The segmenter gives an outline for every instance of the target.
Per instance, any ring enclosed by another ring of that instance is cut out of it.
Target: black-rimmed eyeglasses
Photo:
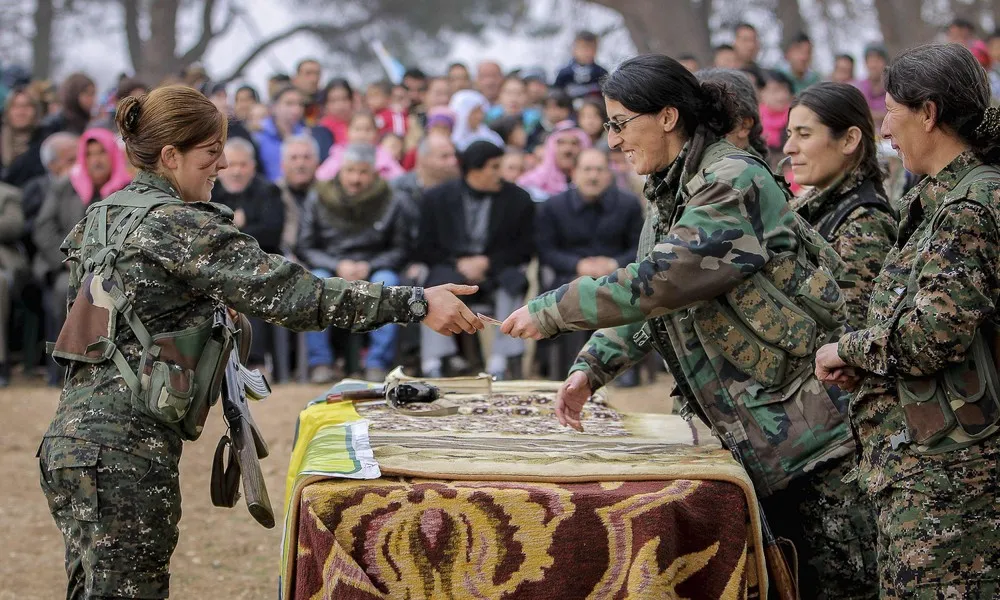
[[[621,121],[610,120],[602,124],[606,132],[613,132],[620,135],[626,124],[642,115],[643,114],[638,114]]]

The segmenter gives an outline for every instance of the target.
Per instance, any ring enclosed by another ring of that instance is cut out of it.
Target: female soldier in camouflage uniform
[[[238,232],[228,208],[208,202],[218,172],[225,167],[226,118],[206,97],[187,87],[171,86],[119,102],[117,117],[130,162],[140,170],[130,186],[91,207],[88,217],[74,228],[63,244],[71,268],[69,316],[53,351],[69,368],[58,410],[39,448],[41,483],[52,514],[66,541],[67,598],[165,598],[168,594],[170,556],[177,542],[181,503],[177,471],[183,439],[196,439],[202,424],[189,422],[199,398],[207,412],[206,391],[196,388],[205,372],[199,360],[213,349],[213,316],[226,306],[294,330],[322,330],[332,325],[360,329],[395,322],[424,322],[441,333],[473,332],[483,325],[454,295],[474,293],[475,286],[430,288],[423,297],[421,289],[317,278],[302,267],[261,251],[254,239]]]
[[[740,452],[775,533],[792,539],[798,547],[801,567],[799,577],[803,598],[874,598],[875,586],[866,570],[863,543],[854,523],[865,519],[856,505],[857,494],[839,482],[856,448],[846,424],[846,393],[822,385],[811,372],[815,349],[842,334],[846,321],[842,295],[833,278],[844,266],[831,247],[789,208],[786,195],[762,160],[719,138],[732,128],[734,111],[726,87],[716,82],[700,83],[680,64],[666,56],[648,55],[627,60],[606,78],[603,88],[609,116],[609,145],[623,150],[638,173],[649,175],[645,191],[650,207],[639,246],[638,261],[602,279],[581,278],[540,297],[510,316],[501,329],[508,334],[539,339],[566,331],[601,328],[583,349],[558,395],[556,410],[560,422],[580,428],[579,413],[589,396],[655,348],[665,359],[678,384],[677,395]]]
[[[892,247],[874,284],[865,328],[847,334],[817,352],[816,373],[823,380],[847,387],[859,386],[851,402],[851,420],[860,439],[859,483],[872,497],[877,513],[880,583],[882,598],[995,598],[1000,596],[1000,441],[1000,403],[997,370],[997,307],[1000,300],[1000,183],[1000,112],[991,105],[987,73],[963,46],[938,44],[903,51],[886,69],[887,113],[880,132],[898,151],[907,170],[926,177],[899,202],[901,215],[896,244]]]
[[[792,200],[791,204],[833,247],[845,262],[847,269],[843,291],[847,306],[850,326],[854,329],[863,328],[872,286],[887,253],[895,241],[897,221],[882,184],[883,177],[878,162],[874,127],[870,111],[863,95],[854,87],[845,83],[823,82],[809,87],[793,99],[789,115],[788,137],[783,150],[789,157],[796,183],[814,188],[809,192]]]

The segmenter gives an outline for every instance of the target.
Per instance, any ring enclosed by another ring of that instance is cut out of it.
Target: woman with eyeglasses
[[[650,205],[636,261],[603,278],[582,277],[536,299],[504,321],[502,332],[518,337],[540,339],[575,330],[598,330],[581,351],[557,397],[556,412],[560,422],[582,431],[580,412],[593,391],[622,374],[655,348],[670,366],[686,414],[696,414],[741,455],[776,536],[791,538],[798,548],[801,598],[875,598],[877,586],[866,574],[850,508],[857,494],[848,494],[840,480],[855,453],[855,443],[846,423],[847,393],[818,381],[812,367],[816,348],[844,332],[847,318],[843,298],[834,278],[844,266],[831,247],[789,208],[786,192],[760,158],[725,141],[738,110],[726,85],[715,81],[701,83],[677,61],[662,55],[643,55],[625,61],[603,81],[609,146],[623,151],[638,174],[649,175],[644,192]]]

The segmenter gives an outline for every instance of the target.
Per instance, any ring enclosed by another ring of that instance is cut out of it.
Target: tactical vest
[[[58,363],[68,367],[75,363],[100,365],[113,362],[129,389],[134,403],[144,412],[169,427],[184,439],[195,440],[200,436],[210,408],[218,401],[228,356],[234,344],[234,331],[226,325],[222,306],[217,306],[215,317],[183,330],[152,335],[139,318],[125,289],[116,264],[121,256],[139,251],[127,247],[125,242],[150,212],[161,205],[182,202],[166,194],[133,194],[119,192],[88,208],[83,239],[81,285],[56,342],[49,345],[49,351]],[[133,371],[117,344],[119,326],[125,324],[143,347],[138,372]],[[108,222],[109,208],[122,208],[112,224]]]
[[[821,236],[828,241],[832,241],[833,235],[848,217],[857,210],[864,207],[871,207],[897,218],[896,212],[888,201],[876,195],[870,195],[861,193],[867,187],[875,188],[871,181],[866,181],[857,188],[857,192],[848,201],[839,203],[830,211],[818,220],[814,226]]]
[[[1000,428],[1000,328],[995,321],[985,323],[976,332],[964,361],[953,365],[930,377],[898,376],[897,389],[907,428],[903,442],[909,443],[916,452],[923,454],[938,454],[971,446],[995,434]],[[978,182],[985,181],[1000,183],[1000,168],[981,164],[969,171],[936,209],[919,245],[924,248],[933,235],[945,209],[958,201],[974,202],[996,218],[996,212],[980,200],[981,194],[967,199],[970,188]],[[905,297],[894,312],[892,320],[896,321],[905,310],[913,307],[918,287],[918,263],[916,259],[907,280]]]
[[[813,376],[815,350],[824,343],[835,341],[844,333],[847,321],[845,303],[836,279],[847,268],[833,249],[803,218],[792,211],[799,243],[797,250],[774,255],[762,269],[720,297],[671,314],[649,320],[633,340],[640,345],[650,343],[662,355],[675,379],[685,406],[684,415],[694,412],[719,435],[733,433],[759,496],[765,497],[787,486],[793,480],[818,468],[821,463],[851,454],[856,448],[846,422],[847,395],[832,393]],[[674,343],[680,344],[676,319],[690,319],[700,344],[720,354],[740,374],[733,377],[751,381],[749,388],[755,392],[703,394],[686,380]],[[706,149],[695,176],[682,188],[690,198],[706,185],[704,170],[725,157],[748,157],[767,168],[766,164],[750,154],[723,144],[714,144]],[[819,422],[800,427],[803,413],[795,405],[802,402],[824,402]],[[792,428],[809,432],[791,443],[768,429],[769,423],[791,422]]]

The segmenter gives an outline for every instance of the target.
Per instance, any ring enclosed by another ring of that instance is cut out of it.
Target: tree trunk
[[[935,32],[934,27],[924,22],[921,16],[921,10],[922,2],[913,2],[913,0],[874,0],[876,10],[880,24],[884,42],[891,56],[895,55],[906,48],[924,43],[932,40]]]
[[[789,42],[798,34],[807,32],[807,28],[803,18],[798,0],[777,0],[776,15],[782,26],[781,46],[783,50]]]
[[[47,79],[51,76],[52,66],[52,34],[55,15],[53,0],[37,0],[34,15],[34,36],[32,40],[32,72],[34,77],[38,79]]]
[[[180,69],[176,53],[177,42],[176,38],[177,34],[176,29],[178,13],[181,4],[180,0],[155,0],[149,3],[149,17],[150,37],[142,42],[142,47],[139,53],[141,64],[135,66],[136,74],[152,84],[160,81],[168,75],[177,73]]]
[[[694,54],[702,64],[708,64],[711,54],[711,39],[707,15],[711,14],[712,0],[672,0],[668,2],[653,0],[591,0],[596,4],[615,10],[620,14],[639,53],[661,53],[676,57],[682,54]]]

